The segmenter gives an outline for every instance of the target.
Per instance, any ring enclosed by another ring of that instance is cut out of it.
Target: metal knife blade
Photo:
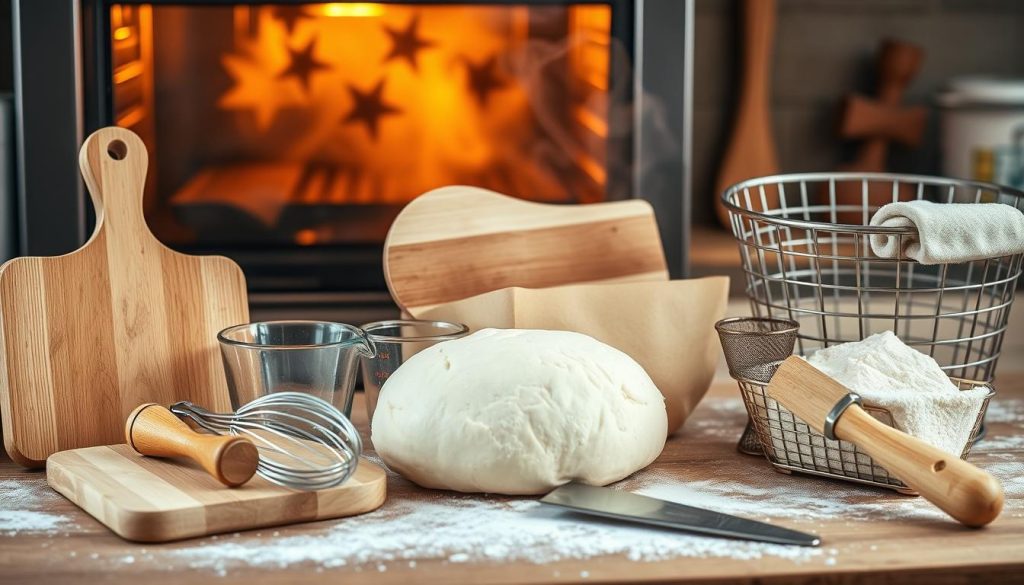
[[[557,488],[541,499],[542,503],[557,506],[586,514],[676,529],[703,534],[772,543],[806,546],[818,546],[821,542],[818,536],[764,523],[694,507],[609,488],[590,486],[578,483],[570,483]]]

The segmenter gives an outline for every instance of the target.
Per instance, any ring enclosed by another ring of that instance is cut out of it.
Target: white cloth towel
[[[880,208],[871,219],[871,226],[903,227],[912,226],[918,230],[917,236],[901,236],[876,234],[869,237],[873,253],[882,258],[911,258],[925,265],[953,263],[1004,256],[1024,252],[1024,213],[1010,205],[995,203],[967,204],[937,204],[923,200],[891,203]]]

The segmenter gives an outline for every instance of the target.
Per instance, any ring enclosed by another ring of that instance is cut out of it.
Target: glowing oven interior
[[[147,219],[161,238],[170,243],[309,245],[380,243],[393,216],[404,203],[430,189],[449,184],[477,185],[526,199],[549,202],[593,202],[608,198],[611,144],[616,140],[610,69],[614,57],[610,6],[600,4],[520,5],[330,3],[326,4],[233,6],[115,5],[111,12],[112,114],[117,124],[138,131],[151,151],[146,200]]]

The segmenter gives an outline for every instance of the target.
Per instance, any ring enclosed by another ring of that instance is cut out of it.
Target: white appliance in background
[[[1024,189],[1024,79],[1008,79],[977,77],[952,78],[946,90],[939,94],[937,101],[941,113],[942,175],[987,181]]]

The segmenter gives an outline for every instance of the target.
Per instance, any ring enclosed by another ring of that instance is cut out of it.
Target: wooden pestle
[[[235,436],[205,435],[196,432],[166,408],[154,403],[139,405],[127,418],[125,429],[126,441],[135,451],[143,455],[159,457],[183,457],[191,459],[200,465],[213,477],[228,487],[235,487],[245,483],[255,474],[260,456],[255,445],[247,438]]]
[[[744,0],[742,7],[742,32],[743,54],[740,93],[732,132],[718,174],[713,195],[714,206],[719,222],[727,229],[730,225],[728,211],[720,199],[725,189],[741,181],[757,177],[778,174],[779,168],[773,134],[770,106],[771,67],[776,18],[776,0]],[[780,202],[776,186],[769,186],[764,189],[768,209],[775,209]],[[758,194],[753,203],[753,211],[763,211]]]
[[[768,394],[815,430],[827,437],[852,442],[888,471],[959,522],[972,527],[984,526],[996,518],[1002,510],[1004,497],[1002,486],[991,474],[953,455],[878,421],[857,404],[850,402],[851,391],[798,356],[791,356],[784,361],[773,377],[767,389]],[[833,437],[828,436],[826,418],[833,415]]]

